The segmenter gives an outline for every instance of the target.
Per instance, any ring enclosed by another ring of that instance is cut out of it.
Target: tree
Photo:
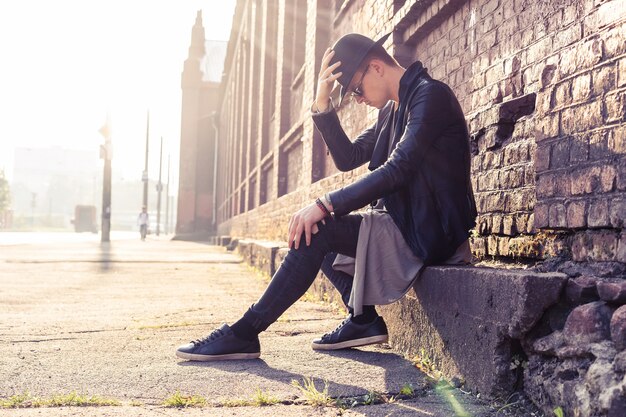
[[[10,207],[11,201],[11,196],[9,184],[6,178],[3,169],[0,173],[0,214],[6,210]]]

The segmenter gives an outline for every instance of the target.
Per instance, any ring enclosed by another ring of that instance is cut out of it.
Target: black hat
[[[391,33],[385,35],[375,42],[371,39],[360,34],[354,33],[350,33],[342,37],[334,44],[332,48],[335,52],[329,66],[338,61],[342,61],[339,70],[343,74],[337,80],[341,86],[340,93],[340,105],[347,92],[348,87],[354,75],[369,52],[375,47],[383,45]]]

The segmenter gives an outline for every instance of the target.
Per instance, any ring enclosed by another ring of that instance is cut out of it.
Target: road
[[[456,404],[470,416],[495,416],[495,409],[460,391],[437,391],[411,361],[395,353],[387,345],[327,353],[312,352],[309,344],[312,339],[334,328],[343,317],[327,305],[300,300],[261,336],[262,356],[259,360],[205,363],[186,362],[175,357],[174,352],[178,345],[204,336],[224,322],[233,323],[263,291],[267,280],[243,264],[238,256],[219,247],[152,237],[143,243],[135,237],[115,236],[109,244],[81,237],[40,235],[3,237],[0,247],[0,376],[0,402],[25,394],[48,401],[56,395],[75,393],[115,400],[119,406],[36,408],[26,400],[26,408],[0,408],[0,416],[150,416],[154,415],[271,416],[311,415],[316,416],[454,416]],[[311,377],[320,391],[326,383],[329,396],[355,408],[345,409],[307,405],[305,395],[291,381],[302,382]],[[177,409],[165,406],[164,401],[176,394],[200,396],[207,402],[202,408]],[[260,394],[276,399],[277,404],[265,407],[256,406],[250,402]],[[405,397],[397,395],[404,385],[414,387],[414,394]],[[387,397],[396,400],[363,406],[370,399]],[[248,406],[232,407],[247,402]]]

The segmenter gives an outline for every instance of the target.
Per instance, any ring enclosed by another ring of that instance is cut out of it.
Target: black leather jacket
[[[470,178],[470,159],[469,138],[466,121],[458,100],[447,85],[430,77],[418,60],[407,69],[400,82],[399,104],[395,117],[395,128],[392,133],[393,102],[389,102],[379,113],[377,122],[351,142],[341,127],[337,114],[334,110],[313,115],[313,121],[326,143],[338,169],[349,171],[369,161],[370,173],[353,183],[329,194],[336,216],[341,216],[382,198],[386,208],[413,252],[428,265],[444,261],[468,238],[470,229],[474,227],[477,213]]]

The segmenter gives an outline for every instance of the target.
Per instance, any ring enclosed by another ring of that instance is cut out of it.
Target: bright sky
[[[164,139],[164,161],[171,154],[173,172],[177,172],[180,131],[181,73],[191,39],[191,31],[198,10],[202,9],[206,38],[212,40],[228,40],[236,0],[14,0],[0,2],[0,166],[12,180],[14,147],[44,147],[57,146],[78,149],[93,149],[96,154],[103,139],[97,130],[105,123],[107,111],[111,116],[113,151],[113,175],[140,179],[144,164],[146,113],[150,109],[150,178],[158,178],[158,149],[161,135]]]

